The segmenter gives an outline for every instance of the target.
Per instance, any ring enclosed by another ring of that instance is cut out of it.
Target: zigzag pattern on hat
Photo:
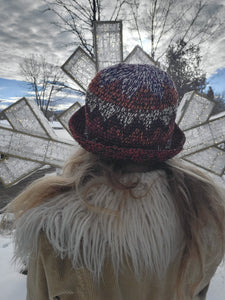
[[[104,121],[109,120],[113,115],[121,125],[125,127],[132,124],[132,123],[137,121],[137,118],[142,123],[144,127],[148,130],[150,129],[153,122],[160,119],[165,126],[169,125],[171,120],[171,116],[174,115],[175,117],[176,110],[176,106],[167,107],[161,110],[157,109],[152,111],[140,110],[134,112],[133,110],[129,108],[121,107],[113,103],[107,102],[103,100],[99,99],[93,94],[89,92],[89,100],[87,106],[91,113],[96,109],[99,111]]]

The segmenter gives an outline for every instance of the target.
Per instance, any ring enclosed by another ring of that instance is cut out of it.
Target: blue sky
[[[209,85],[211,85],[215,92],[216,93],[220,94],[224,92],[225,92],[225,68],[219,68],[221,69],[217,69],[217,72],[209,77],[208,79]]]
[[[2,78],[0,78],[0,110],[2,110],[3,109],[17,100],[23,97],[28,95],[28,90],[25,82],[23,81],[13,80]]]
[[[27,95],[27,87],[26,82],[22,81],[6,79],[4,78],[0,78],[0,99],[9,99],[15,97],[22,97]]]
[[[23,97],[29,97],[31,94],[28,87],[27,82],[23,81],[15,80],[10,79],[0,78],[0,111],[4,109],[16,101]],[[52,104],[57,106],[58,110],[59,109],[67,108],[75,102],[79,100],[82,104],[83,100],[79,93],[74,92],[74,93],[68,96],[64,99],[57,100],[53,101]]]

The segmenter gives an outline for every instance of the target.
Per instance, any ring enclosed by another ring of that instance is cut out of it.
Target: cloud
[[[203,58],[202,61],[203,69],[207,71],[207,75],[210,76],[218,71],[216,70],[225,67],[225,50],[224,52],[225,46],[225,38],[223,39],[219,38],[210,43],[207,43],[204,48],[201,49]]]
[[[71,54],[75,50],[73,46],[66,47],[65,45],[71,43],[73,37],[68,34],[61,34],[58,28],[51,23],[56,21],[56,17],[50,12],[43,12],[46,7],[43,0],[37,0],[33,1],[27,0],[8,0],[1,3],[0,17],[1,21],[0,34],[0,53],[1,57],[0,72],[0,77],[12,79],[22,80],[18,65],[23,61],[23,58],[35,53],[45,55],[47,59],[50,63],[57,63],[62,65]],[[206,43],[202,50],[204,67],[208,74],[211,74],[219,68],[225,67],[225,41],[223,33],[218,33],[218,37],[214,42]],[[126,48],[124,57],[133,49],[137,42],[137,37],[128,31],[124,24],[124,34],[125,50]],[[206,11],[209,17],[214,11],[221,10],[224,6],[225,0],[209,0],[209,4]],[[146,50],[149,50],[146,45]]]
[[[0,97],[0,112],[8,107],[20,99],[20,97],[10,97],[12,98],[5,100],[7,99],[1,99]]]
[[[0,17],[1,21],[0,34],[0,54],[3,59],[2,60],[0,68],[0,77],[3,77],[13,79],[21,79],[18,64],[22,62],[24,57],[28,56],[34,53],[39,54],[43,54],[48,57],[49,62],[56,62],[58,59],[62,65],[71,53],[68,49],[62,47],[60,42],[58,29],[50,23],[50,13],[43,13],[45,7],[43,4],[42,0],[31,1],[29,0],[8,0],[1,3]]]
[[[11,104],[18,100],[18,97],[10,97],[12,98],[7,100],[5,99],[0,99],[1,103],[6,103]]]

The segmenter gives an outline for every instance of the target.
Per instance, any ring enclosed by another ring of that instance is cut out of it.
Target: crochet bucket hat
[[[157,162],[161,162],[173,157],[181,151],[186,138],[183,133],[175,123],[175,119],[177,106],[177,92],[173,82],[167,74],[160,69],[152,65],[126,64],[118,64],[102,70],[95,76],[89,85],[86,95],[86,104],[73,114],[69,121],[69,128],[75,140],[85,149],[105,159],[122,160],[128,160],[136,162],[152,161]]]

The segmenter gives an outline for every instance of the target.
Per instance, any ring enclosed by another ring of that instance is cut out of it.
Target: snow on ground
[[[26,276],[19,273],[16,269],[11,262],[13,251],[12,241],[10,237],[0,235],[0,300],[26,300]],[[225,265],[220,265],[211,283],[209,291],[208,290],[207,300],[225,300]]]
[[[218,268],[216,273],[215,275],[212,279],[209,290],[207,296],[207,300],[224,300],[225,298],[225,263],[223,262]]]
[[[11,263],[10,261],[12,257],[13,252],[13,248],[11,238],[9,237],[5,237],[0,235],[0,300],[25,300],[26,298],[26,276],[19,273],[16,269]]]

